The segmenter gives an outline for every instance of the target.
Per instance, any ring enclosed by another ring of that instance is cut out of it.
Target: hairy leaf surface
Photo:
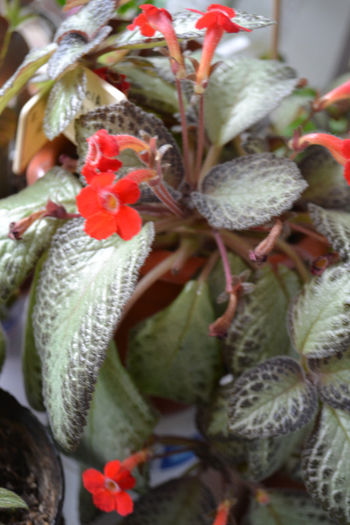
[[[50,424],[56,440],[65,450],[73,450],[81,436],[100,367],[105,357],[106,351],[123,308],[133,291],[139,269],[148,255],[153,238],[153,224],[149,223],[143,227],[140,233],[129,241],[124,241],[116,234],[102,241],[98,241],[89,237],[83,230],[83,220],[73,219],[57,231],[52,241],[48,257],[43,267],[37,287],[37,300],[33,313],[33,322],[36,344],[41,357],[43,368],[44,400],[49,414]]]
[[[199,212],[204,216],[213,227],[239,230],[266,223],[272,218],[291,208],[306,186],[295,163],[287,159],[277,158],[270,153],[243,156],[228,162],[216,166],[205,176],[200,192],[192,192],[192,199]]]
[[[345,260],[348,260],[350,256],[350,213],[336,210],[327,210],[313,204],[309,204],[308,208],[309,210],[310,216],[317,230],[329,240],[334,250],[339,253],[340,257]]]
[[[3,509],[14,509],[19,508],[24,509],[28,509],[28,506],[26,502],[18,495],[14,492],[5,488],[0,488],[0,508]]]
[[[234,384],[232,388],[229,406],[229,428],[232,432],[249,439],[267,437],[272,437],[290,433],[306,425],[311,418],[316,408],[316,393],[314,388],[304,376],[300,365],[294,360],[288,357],[271,358],[243,374]]]

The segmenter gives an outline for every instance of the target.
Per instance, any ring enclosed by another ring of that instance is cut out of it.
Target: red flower
[[[93,178],[90,185],[82,189],[76,199],[79,212],[86,220],[84,231],[90,236],[99,240],[105,239],[115,233],[125,240],[129,240],[140,231],[142,223],[141,219],[137,211],[124,204],[134,204],[140,198],[140,191],[137,183],[125,177],[119,180],[114,184],[115,175],[112,173],[102,173]]]
[[[317,111],[323,110],[330,105],[343,100],[350,99],[350,79],[344,83],[338,86],[332,90],[316,100],[313,105],[314,109]]]
[[[101,129],[92,135],[93,136],[87,138],[88,146],[88,150],[83,170],[83,174],[88,182],[88,184],[97,173],[96,169],[102,172],[113,171],[117,171],[122,165],[121,161],[115,158],[119,153],[119,147],[113,135],[109,135],[105,129]]]
[[[104,469],[104,474],[95,469],[88,469],[84,471],[82,477],[84,486],[93,496],[94,505],[102,511],[107,512],[117,511],[120,515],[125,516],[133,512],[133,502],[130,496],[126,491],[135,487],[136,480],[126,468],[122,466],[119,460],[115,460],[107,463]]]
[[[214,522],[213,525],[227,525],[228,520],[231,506],[232,506],[232,502],[229,500],[223,500],[218,507],[216,517]]]
[[[210,73],[211,63],[215,50],[222,37],[224,32],[235,33],[242,30],[249,32],[251,30],[238,25],[231,20],[236,14],[234,9],[218,4],[211,4],[208,8],[206,13],[193,9],[188,10],[204,15],[196,22],[195,28],[200,29],[207,29],[204,40],[201,60],[196,75],[196,80],[195,91],[200,94],[207,83]]]
[[[126,80],[126,76],[115,71],[111,71],[109,68],[105,67],[100,68],[92,70],[96,74],[101,78],[107,82],[111,84],[122,92],[127,95],[128,91],[130,87],[130,83]]]

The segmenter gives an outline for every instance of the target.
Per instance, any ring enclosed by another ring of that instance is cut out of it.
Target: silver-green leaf
[[[226,61],[217,68],[212,75],[204,95],[204,110],[205,126],[211,142],[218,145],[224,145],[236,136],[263,118],[276,108],[282,99],[291,93],[297,84],[298,79],[295,71],[280,61],[262,60],[251,58],[241,58],[234,60]]]
[[[233,385],[229,405],[229,428],[232,432],[249,439],[284,435],[295,431],[308,423],[316,409],[316,392],[312,384],[306,379],[300,366],[296,361],[288,357],[271,358],[243,374]]]
[[[83,230],[83,219],[73,219],[57,231],[52,241],[49,253],[42,270],[37,288],[37,299],[33,314],[33,322],[36,345],[40,354],[43,368],[44,399],[55,439],[65,450],[72,450],[80,439],[98,374],[117,323],[121,316],[123,308],[133,291],[139,269],[149,252],[153,239],[154,231],[152,223],[148,223],[137,236],[128,241],[124,241],[115,234],[101,242],[89,237]]]
[[[19,496],[14,492],[5,488],[0,488],[0,509],[14,509],[19,508],[24,509],[28,509],[28,506],[26,502]]]
[[[8,238],[9,226],[11,222],[15,222],[29,215],[33,212],[44,208],[49,199],[64,206],[68,212],[74,212],[76,208],[75,197],[79,193],[81,186],[77,179],[69,173],[61,168],[54,168],[33,185],[26,188],[18,193],[0,201],[0,303],[6,301],[14,290],[21,284],[37,261],[43,250],[47,247],[54,232],[61,222],[53,218],[47,218],[39,220],[33,223],[24,234],[21,240],[13,240]]]
[[[309,358],[320,358],[327,357],[346,350],[350,344],[350,322],[349,318],[350,304],[350,267],[344,264],[328,267],[320,277],[316,277],[306,284],[292,305],[289,316],[289,325],[291,337],[295,348],[299,353]]]
[[[287,159],[277,158],[271,153],[244,156],[214,167],[206,176],[199,191],[191,194],[194,203],[200,213],[207,219],[211,226],[218,228],[225,228],[233,230],[239,230],[266,223],[273,217],[278,216],[285,211],[290,209],[306,186],[295,163]]]
[[[313,204],[309,204],[308,208],[309,210],[310,216],[317,230],[329,240],[333,249],[337,252],[343,260],[348,260],[350,256],[350,213],[338,210],[327,210]]]

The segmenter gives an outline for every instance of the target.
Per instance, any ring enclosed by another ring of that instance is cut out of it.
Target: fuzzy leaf
[[[22,498],[12,491],[5,488],[0,488],[0,508],[3,509],[14,509],[19,508],[24,509],[28,509],[28,505],[26,503]]]
[[[348,459],[350,455],[350,414],[324,404],[317,427],[307,443],[303,452],[303,471],[305,484],[309,493],[329,514],[333,518],[344,524],[350,523],[350,472]]]
[[[204,216],[213,227],[239,230],[266,223],[274,216],[278,216],[283,212],[290,209],[306,186],[295,163],[287,159],[276,158],[272,153],[259,154],[243,156],[228,162],[216,166],[205,176],[200,192],[192,192],[192,199],[199,212]]]
[[[59,77],[67,68],[71,66],[82,57],[95,49],[108,35],[111,31],[111,27],[107,26],[101,28],[94,38],[88,41],[81,35],[77,33],[69,33],[62,37],[59,43],[59,47],[48,63],[48,76],[53,80]]]
[[[0,89],[0,114],[14,95],[16,95],[39,68],[49,60],[57,48],[56,44],[52,43],[47,46],[38,50],[33,50],[28,53],[21,65],[17,70],[4,84]]]
[[[249,525],[322,525],[330,525],[335,522],[329,520],[325,512],[316,505],[308,495],[302,492],[290,491],[284,491],[270,490],[268,494],[270,501],[268,505],[262,505],[255,501],[252,501],[248,516]]]
[[[308,183],[308,187],[301,197],[300,202],[305,205],[310,202],[317,205],[327,208],[344,209],[350,211],[350,188],[344,177],[344,167],[337,163],[324,147],[317,146],[312,146],[306,150],[305,155],[299,165],[300,171]]]
[[[123,459],[141,448],[149,437],[156,422],[155,416],[146,402],[140,395],[125,369],[121,364],[115,346],[111,345],[108,350],[106,358],[100,370],[87,418],[87,424],[77,453],[79,458],[84,457],[86,462],[99,468],[112,458]]]
[[[37,290],[37,300],[33,313],[33,322],[36,345],[40,354],[43,367],[44,398],[54,436],[58,443],[66,450],[73,450],[81,436],[100,367],[105,357],[106,351],[123,308],[133,291],[138,271],[148,254],[153,238],[153,223],[146,224],[138,235],[128,241],[124,241],[116,234],[102,241],[98,241],[89,237],[83,230],[83,220],[73,219],[57,231],[52,241],[50,250],[39,279]]]
[[[299,353],[309,358],[318,358],[327,357],[346,350],[350,343],[350,322],[349,318],[350,300],[350,267],[346,265],[337,265],[328,268],[320,277],[316,277],[306,284],[301,292],[297,297],[290,310],[289,321],[290,334],[295,348]]]
[[[17,221],[29,215],[33,212],[44,208],[49,199],[66,207],[68,212],[74,212],[76,208],[75,197],[80,192],[81,186],[75,177],[61,168],[53,168],[33,185],[26,188],[20,192],[4,199],[0,200],[0,303],[6,301],[14,290],[21,284],[37,261],[43,251],[48,245],[52,235],[61,222],[56,219],[48,218],[37,221],[30,226],[21,240],[17,241],[8,238],[9,224]]]
[[[213,498],[208,488],[194,477],[192,478],[183,478],[172,480],[164,484],[160,485],[148,492],[136,502],[134,512],[123,521],[123,525],[211,525],[212,523],[212,514],[215,509]]]
[[[142,392],[167,398],[190,404],[200,400],[207,401],[210,397],[220,370],[220,353],[218,341],[214,338],[208,338],[208,325],[214,321],[214,313],[210,301],[208,288],[206,284],[199,284],[195,281],[189,281],[180,294],[170,306],[145,321],[134,333],[129,343],[128,356],[128,368],[131,375]]]
[[[204,110],[205,126],[211,142],[218,145],[223,145],[270,113],[273,109],[277,107],[281,100],[292,92],[297,82],[296,72],[291,68],[278,61],[253,59],[254,58],[241,58],[233,61],[226,61],[217,68],[212,75],[204,95]]]
[[[129,101],[122,101],[120,103],[108,106],[104,106],[83,115],[76,121],[76,138],[78,145],[78,154],[80,158],[80,165],[83,166],[87,152],[87,144],[86,139],[101,128],[105,129],[111,134],[128,134],[141,137],[139,131],[146,131],[149,135],[158,137],[157,142],[158,147],[169,143],[172,147],[163,155],[163,162],[169,164],[169,168],[164,169],[165,180],[175,188],[183,178],[183,165],[181,155],[175,140],[164,125],[162,121],[152,114],[146,112]],[[129,166],[138,166],[139,162],[135,157],[131,157],[135,159]],[[120,158],[124,161],[121,154]]]
[[[84,70],[79,67],[69,71],[60,79],[54,85],[49,96],[45,112],[43,127],[45,134],[51,141],[64,130],[79,112],[81,110],[86,93],[87,80]]]
[[[350,350],[348,349],[343,352],[340,352],[330,357],[321,359],[309,359],[308,364],[311,370],[317,374],[319,392],[322,399],[330,405],[335,408],[346,410],[350,412]]]
[[[109,42],[115,49],[151,48],[159,46],[165,46],[166,42],[163,35],[157,31],[153,37],[143,37],[138,29],[132,31],[128,30],[110,39]],[[204,36],[205,30],[198,30],[195,25],[200,15],[186,10],[182,10],[173,15],[173,26],[178,39],[182,40],[195,39],[200,38]],[[266,27],[275,23],[274,21],[264,16],[251,14],[243,11],[236,10],[236,15],[234,18],[234,22],[248,29],[256,29]]]
[[[260,276],[252,293],[246,296],[232,323],[225,341],[225,346],[233,372],[239,374],[248,368],[256,365],[273,356],[289,354],[290,342],[286,322],[289,303],[291,299],[297,292],[300,286],[299,281],[295,273],[280,265],[277,271],[273,271],[270,266],[265,266],[262,270]]]
[[[313,204],[309,204],[308,208],[309,210],[310,216],[317,230],[329,240],[334,250],[339,253],[340,257],[345,260],[348,260],[350,256],[350,213],[336,210],[327,210]]]
[[[271,358],[243,374],[234,384],[232,388],[229,409],[229,428],[232,432],[249,439],[265,437],[272,437],[290,433],[304,426],[311,418],[316,408],[316,393],[314,387],[304,376],[300,365],[294,360],[288,357]]]
[[[0,325],[0,371],[1,371],[3,364],[5,360],[6,354],[6,338],[3,330],[1,324]]]

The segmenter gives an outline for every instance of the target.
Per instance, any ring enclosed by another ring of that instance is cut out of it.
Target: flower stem
[[[220,232],[214,231],[213,234],[217,244],[219,250],[223,265],[225,277],[226,284],[226,288],[225,288],[227,293],[232,293],[233,289],[232,288],[232,275],[227,253],[225,245],[219,233]]]
[[[200,175],[201,165],[204,147],[204,136],[205,132],[204,125],[204,94],[202,93],[199,97],[199,111],[197,133],[197,147],[195,167],[194,176],[194,187],[198,182]]]
[[[280,239],[277,239],[275,245],[275,246],[283,252],[293,261],[298,272],[303,282],[307,283],[310,279],[310,274],[307,268],[302,260],[293,248],[286,242]]]
[[[251,247],[247,244],[245,240],[234,233],[225,231],[226,232],[221,232],[222,239],[228,247],[242,258],[251,268],[256,269],[256,266],[252,262],[250,258],[249,254]]]
[[[291,222],[287,222],[290,227],[290,228],[301,233],[303,233],[308,236],[313,238],[324,244],[329,245],[329,243],[327,239],[321,235],[307,228],[302,226],[302,225]]]
[[[191,177],[190,166],[189,157],[190,159],[189,152],[189,147],[188,132],[187,123],[184,104],[182,91],[181,82],[177,77],[176,80],[176,84],[178,99],[180,115],[181,124],[182,132],[182,140],[184,163],[185,176],[185,180],[191,185]]]
[[[274,0],[274,3],[273,18],[276,22],[277,23],[273,26],[271,54],[271,59],[273,59],[277,60],[279,56],[278,47],[279,49],[279,34],[280,30],[281,10],[281,0]]]
[[[197,182],[197,187],[200,189],[201,184],[205,176],[208,172],[217,162],[219,158],[220,154],[222,150],[222,146],[213,144],[209,149],[206,157],[201,169]]]

